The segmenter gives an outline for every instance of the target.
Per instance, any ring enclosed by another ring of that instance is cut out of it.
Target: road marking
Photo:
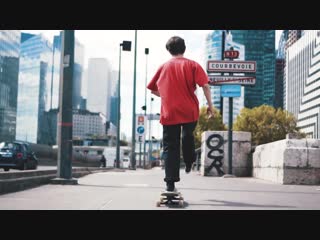
[[[150,185],[146,184],[124,184],[124,186],[133,187],[147,187]]]
[[[103,205],[100,209],[101,210],[102,209],[107,205],[113,201],[111,200],[108,201],[108,202]]]

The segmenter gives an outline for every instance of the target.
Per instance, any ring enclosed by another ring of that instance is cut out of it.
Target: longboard
[[[162,205],[173,205],[177,204],[181,207],[185,206],[184,205],[184,200],[181,193],[179,192],[172,192],[164,191],[166,192],[161,192],[160,197],[160,201],[157,201],[156,206],[159,207]]]

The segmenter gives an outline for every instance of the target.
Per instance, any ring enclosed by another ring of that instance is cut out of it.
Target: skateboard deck
[[[181,193],[176,191],[172,192],[164,191],[166,192],[161,192],[160,197],[160,202],[159,200],[156,204],[157,207],[159,207],[162,205],[178,205],[181,207],[185,206],[184,205],[184,200]]]

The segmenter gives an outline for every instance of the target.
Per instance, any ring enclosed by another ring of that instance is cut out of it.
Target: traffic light
[[[142,106],[142,110],[146,111],[144,110],[146,110],[146,106],[144,106],[146,105]]]

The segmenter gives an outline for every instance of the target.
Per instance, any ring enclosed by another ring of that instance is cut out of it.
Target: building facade
[[[20,43],[21,33],[19,30],[0,30],[0,141],[11,141],[15,140],[16,134],[16,127],[17,105],[18,84],[19,68],[20,47]]]
[[[91,112],[87,110],[73,109],[73,140],[81,140],[94,137],[106,137],[106,118],[103,113]],[[51,109],[45,112],[41,127],[42,131],[41,132],[41,144],[56,145],[57,143],[57,127],[58,109]]]
[[[294,115],[298,120],[298,127],[310,137],[313,138],[320,138],[319,126],[320,124],[320,48],[320,30],[305,30],[303,36],[291,46],[287,49],[286,56],[286,110],[294,114]]]
[[[256,80],[256,85],[253,87],[245,87],[245,97],[244,101],[245,107],[250,108],[256,107],[265,104],[269,105],[274,106],[275,98],[275,58],[276,60],[275,51],[275,30],[230,30],[233,37],[233,41],[245,45],[245,59],[248,60],[257,62]]]
[[[112,88],[111,86],[112,82],[111,77],[111,67],[107,59],[101,58],[90,58],[88,65],[88,85],[87,90],[88,88],[87,99],[87,110],[94,112],[101,112],[106,116],[108,121],[110,118],[110,112],[111,92]]]
[[[50,105],[49,96],[50,96],[50,92],[52,61],[52,45],[42,34],[36,35],[22,33],[20,53],[19,87],[18,92],[17,119],[17,123],[16,140],[24,140],[33,143],[38,143],[39,137],[39,124],[42,120],[44,112],[49,109]]]

